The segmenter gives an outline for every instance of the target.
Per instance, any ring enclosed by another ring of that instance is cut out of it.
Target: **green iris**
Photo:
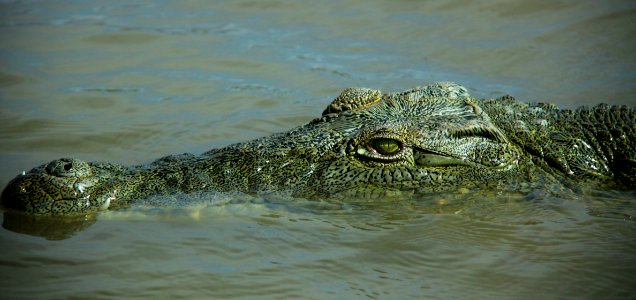
[[[393,139],[385,138],[378,138],[373,140],[372,139],[370,146],[376,151],[380,154],[385,155],[391,155],[397,153],[401,148],[401,143],[398,141]]]

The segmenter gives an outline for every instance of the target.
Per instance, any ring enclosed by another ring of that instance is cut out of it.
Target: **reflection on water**
[[[630,1],[487,1],[340,1],[332,3],[281,1],[234,1],[226,4],[203,1],[69,1],[4,1],[0,3],[0,152],[0,187],[23,170],[60,157],[110,161],[129,165],[147,162],[164,155],[205,150],[285,130],[313,119],[346,86],[366,86],[395,92],[433,81],[448,80],[465,84],[474,96],[491,98],[510,93],[522,101],[551,101],[568,108],[600,102],[636,105],[634,3]],[[48,298],[64,297],[131,298],[172,297],[355,298],[631,298],[636,264],[636,193],[623,191],[556,191],[549,188],[511,194],[499,191],[406,197],[390,202],[328,201],[312,202],[269,195],[254,197],[245,195],[179,196],[173,204],[190,203],[182,208],[157,207],[171,199],[155,199],[130,209],[68,219],[37,218],[5,212],[0,237],[0,288],[7,297]]]
[[[13,232],[43,237],[52,240],[60,240],[70,238],[76,233],[90,226],[96,222],[96,215],[85,215],[64,217],[54,216],[44,216],[27,214],[13,211],[5,211],[3,215],[2,227]]]
[[[367,202],[331,201],[321,202],[235,195],[204,195],[179,208],[160,208],[142,205],[125,210],[101,213],[94,224],[70,239],[56,243],[4,233],[1,237],[6,248],[0,264],[4,270],[17,267],[21,270],[3,282],[15,292],[35,296],[64,295],[66,290],[60,287],[74,287],[74,296],[174,297],[179,296],[254,297],[266,295],[281,297],[414,297],[430,295],[442,298],[469,298],[477,294],[486,298],[525,298],[567,296],[597,298],[630,296],[636,241],[628,237],[634,233],[636,223],[619,218],[600,218],[586,214],[586,205],[575,195],[538,192],[528,194],[500,194],[485,198],[452,194],[423,197],[400,202],[380,201]],[[91,224],[70,223],[56,228],[86,227]],[[37,273],[42,267],[47,269],[46,275]],[[33,276],[41,280],[35,286],[32,281]]]

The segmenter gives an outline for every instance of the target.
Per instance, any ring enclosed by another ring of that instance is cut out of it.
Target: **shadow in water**
[[[41,237],[50,240],[58,240],[67,239],[71,237],[75,234],[87,228],[96,222],[96,218],[95,214],[90,214],[70,216],[59,216],[35,215],[9,210],[4,210],[4,219],[2,227],[8,230],[18,233]]]

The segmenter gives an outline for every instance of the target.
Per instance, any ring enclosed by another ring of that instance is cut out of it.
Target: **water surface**
[[[396,92],[434,81],[456,81],[466,86],[474,97],[489,98],[510,94],[526,102],[548,101],[569,108],[600,103],[636,105],[635,4],[630,1],[327,1],[237,1],[222,3],[187,1],[0,1],[0,186],[4,187],[14,175],[55,158],[70,156],[86,160],[103,160],[129,165],[149,162],[163,155],[187,152],[195,153],[289,129],[314,119],[345,86],[364,86]],[[636,194],[616,191],[589,191],[583,194],[539,189],[529,194],[443,195],[410,199],[396,203],[310,203],[279,198],[220,194],[201,195],[192,205],[176,208],[138,207],[32,229],[31,235],[0,229],[0,289],[5,298],[174,298],[391,298],[502,298],[633,298],[636,274]]]

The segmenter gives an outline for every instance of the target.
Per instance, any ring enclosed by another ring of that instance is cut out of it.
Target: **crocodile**
[[[456,189],[503,189],[531,188],[547,183],[571,184],[590,183],[630,190],[636,188],[636,107],[601,105],[561,110],[555,104],[519,102],[509,95],[494,99],[474,99],[465,87],[452,82],[439,82],[395,93],[387,93],[367,88],[347,88],[329,104],[320,117],[289,131],[208,151],[200,155],[182,154],[163,157],[149,164],[128,167],[104,162],[87,162],[72,158],[57,159],[22,173],[12,180],[2,192],[1,201],[4,208],[33,214],[64,215],[124,207],[149,196],[202,191],[232,191],[254,194],[274,191],[287,192],[290,196],[309,199],[335,197],[382,197],[394,191],[410,191],[420,193],[434,193]]]

